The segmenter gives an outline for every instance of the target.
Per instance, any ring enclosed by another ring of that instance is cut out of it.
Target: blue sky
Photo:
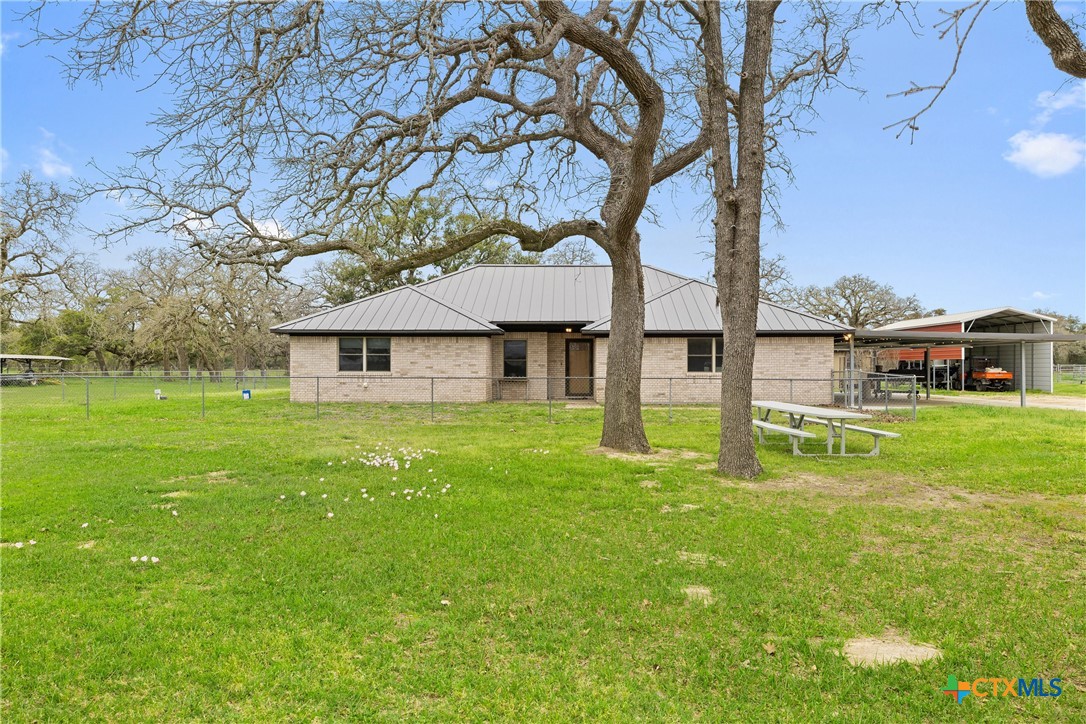
[[[952,86],[925,118],[913,144],[881,128],[917,110],[920,98],[886,98],[914,81],[922,85],[941,81],[951,64],[953,47],[928,31],[918,39],[901,23],[863,33],[852,46],[858,69],[850,83],[867,91],[862,95],[842,89],[820,99],[812,136],[785,141],[796,183],[783,189],[780,202],[785,228],[765,231],[769,254],[783,253],[797,283],[826,285],[842,274],[861,273],[890,284],[901,294],[917,294],[926,306],[958,311],[996,306],[1046,307],[1083,316],[1086,309],[1086,146],[1086,89],[1054,69],[1042,44],[1032,35],[1020,4],[1008,3],[985,12],[974,31]],[[3,49],[0,58],[0,142],[5,180],[28,168],[41,177],[64,183],[74,175],[92,175],[90,160],[108,168],[126,162],[126,155],[155,137],[146,122],[166,98],[157,90],[139,92],[141,82],[114,78],[102,88],[88,84],[68,88],[48,47],[19,47],[31,34],[16,21],[23,5],[5,2],[0,9]],[[707,269],[708,225],[698,210],[705,200],[679,187],[658,192],[652,200],[661,217],[658,226],[642,223],[644,261],[701,278]],[[121,265],[138,244],[169,244],[169,239],[146,234],[130,245],[103,249],[83,236],[75,240],[106,264]],[[87,205],[80,220],[91,228],[102,225],[114,202],[102,199]],[[920,14],[930,24],[941,4],[921,4]],[[299,275],[308,264],[299,262],[287,271]]]

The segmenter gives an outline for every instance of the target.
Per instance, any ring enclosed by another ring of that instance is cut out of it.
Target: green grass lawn
[[[439,409],[432,425],[428,408],[324,406],[318,422],[312,406],[289,404],[282,390],[262,390],[246,403],[231,389],[211,392],[201,420],[199,395],[178,387],[166,402],[125,394],[116,401],[96,386],[89,422],[73,390],[2,390],[2,720],[58,721],[514,719],[899,720],[1086,719],[1086,416],[1069,411],[961,406],[921,410],[919,421],[874,420],[872,424],[903,433],[875,459],[793,458],[784,444],[760,448],[766,474],[752,483],[721,479],[712,472],[714,410],[647,411],[649,438],[664,453],[639,460],[588,454],[599,438],[600,409],[557,410],[550,425],[546,406],[498,404]],[[890,635],[939,647],[940,660],[858,669],[839,654],[851,637]],[[968,698],[959,705],[939,693],[950,674],[965,682],[982,677],[1063,679],[1060,698]],[[401,469],[364,465],[356,459],[388,449]],[[684,588],[707,588],[709,600],[690,600]]]

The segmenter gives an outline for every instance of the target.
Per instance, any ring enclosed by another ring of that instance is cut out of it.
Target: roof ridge
[[[286,325],[306,321],[332,312],[350,307],[408,288],[413,288],[414,285],[401,285],[401,286],[380,292],[358,299],[326,309],[320,310],[304,316],[281,323],[270,328],[272,330],[278,329]]]
[[[837,326],[844,330],[848,330],[852,328],[827,318],[818,316],[806,311],[782,304],[766,298],[759,295],[759,303],[765,303],[788,312],[800,315],[821,322],[832,324]],[[717,286],[706,281],[695,279],[691,280],[711,288],[717,291]]]
[[[645,299],[644,304],[645,308],[652,302],[677,290],[682,287],[688,286],[692,282],[698,281],[688,277],[687,279],[663,290],[652,296]],[[614,316],[610,314],[599,319],[584,327],[584,329],[588,329],[592,327],[603,323],[610,320]]]
[[[495,325],[490,321],[476,315],[434,295],[425,292],[414,285],[407,285],[403,288],[409,289],[434,302],[474,322],[479,323],[496,331],[502,331]]]

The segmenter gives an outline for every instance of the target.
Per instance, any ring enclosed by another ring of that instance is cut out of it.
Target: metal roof
[[[972,322],[983,319],[990,325],[999,325],[1023,323],[1039,321],[1057,321],[1052,317],[1011,307],[999,307],[930,317],[905,320],[876,328],[883,330],[896,330],[945,324],[964,323]]]
[[[859,347],[892,348],[925,348],[984,346],[995,346],[1024,343],[1032,344],[1053,342],[1086,340],[1086,335],[1009,332],[937,332],[918,330],[891,330],[881,329],[854,329],[854,346]]]
[[[716,286],[693,279],[688,280],[647,299],[645,313],[645,334],[722,334],[722,325],[716,297]],[[764,334],[840,334],[849,331],[849,327],[765,300],[759,300],[757,326],[757,332]],[[582,329],[585,333],[606,333],[610,328],[610,316]]]
[[[377,332],[407,334],[416,333],[501,334],[499,328],[465,310],[460,309],[444,300],[435,297],[414,286],[404,286],[282,324],[272,328],[273,333],[305,334]]]
[[[413,286],[405,286],[273,327],[273,332],[293,334],[354,333],[501,334],[500,326],[531,325],[587,325],[583,331],[604,334],[609,330],[612,281],[612,267],[603,265],[477,265]],[[645,265],[646,333],[721,333],[721,323],[716,301],[716,288],[710,284]],[[758,333],[829,334],[847,332],[848,327],[763,300],[758,309]]]
[[[496,324],[587,324],[610,314],[612,279],[612,268],[606,265],[497,265],[484,264],[473,266],[418,285],[430,293]],[[644,266],[645,293],[647,298],[688,279],[650,266]]]

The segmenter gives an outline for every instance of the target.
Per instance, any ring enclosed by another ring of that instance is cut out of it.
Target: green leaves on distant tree
[[[852,327],[876,327],[907,319],[925,316],[925,310],[916,296],[903,297],[898,295],[890,285],[879,283],[867,276],[857,274],[842,276],[829,286],[821,287],[813,285],[793,290],[787,295],[787,302],[818,316],[824,317]]]

